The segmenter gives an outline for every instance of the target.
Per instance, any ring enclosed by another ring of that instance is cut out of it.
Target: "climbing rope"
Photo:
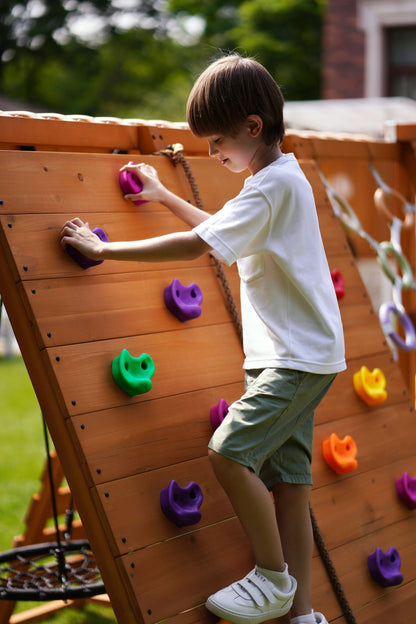
[[[184,171],[193,194],[196,205],[198,208],[205,211],[196,181],[190,166],[183,154],[183,145],[176,143],[156,153],[169,157],[175,167],[177,163],[180,163]],[[226,304],[241,343],[243,342],[242,326],[239,312],[233,296],[232,291],[221,262],[212,254],[210,254],[216,269],[216,277],[220,280],[225,298]]]
[[[355,617],[347,599],[344,591],[338,576],[319,528],[311,504],[309,507],[313,533],[315,543],[328,575],[332,586],[345,618],[348,624],[357,624]]]
[[[328,575],[332,586],[346,620],[348,624],[357,624],[354,615],[346,597],[331,559],[310,504],[310,514],[313,533],[315,543]],[[197,207],[205,211],[203,205],[195,178],[189,164],[183,154],[183,148],[181,144],[176,144],[158,152],[158,153],[169,157],[175,166],[178,161],[181,164],[191,187]],[[226,295],[227,304],[242,344],[242,331],[241,320],[232,293],[220,262],[212,256],[217,268],[217,277],[219,277]]]

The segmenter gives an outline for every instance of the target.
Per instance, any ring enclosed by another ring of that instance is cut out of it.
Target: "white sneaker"
[[[257,566],[243,579],[217,592],[207,599],[206,608],[219,617],[227,620],[235,624],[259,624],[267,620],[285,615],[291,608],[297,585],[296,580],[290,576],[291,588],[289,592],[282,592],[274,583],[258,572]]]
[[[323,614],[318,612],[312,612],[311,616],[312,615],[314,616],[316,624],[328,624],[328,622]],[[293,618],[290,620],[290,624],[305,624],[304,618],[303,616],[300,616]]]

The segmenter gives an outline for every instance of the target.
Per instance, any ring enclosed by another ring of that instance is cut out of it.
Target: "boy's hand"
[[[101,259],[101,256],[104,249],[105,243],[94,233],[91,230],[88,223],[84,223],[80,218],[75,218],[65,223],[61,231],[60,245],[64,248],[68,244],[72,246],[86,256],[95,260]]]
[[[134,173],[140,181],[143,187],[142,192],[135,194],[128,194],[124,195],[124,198],[130,200],[142,200],[160,202],[163,197],[166,189],[160,181],[156,169],[150,165],[143,163],[137,164],[128,164],[122,167],[119,171],[128,171]]]

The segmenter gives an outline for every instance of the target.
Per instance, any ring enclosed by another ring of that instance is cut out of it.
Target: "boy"
[[[61,241],[96,259],[159,261],[191,259],[214,250],[229,265],[237,260],[241,283],[241,297],[246,385],[246,393],[229,408],[228,414],[209,442],[209,455],[215,474],[228,495],[253,549],[256,566],[246,577],[209,597],[205,606],[214,614],[236,624],[255,624],[291,613],[291,624],[327,624],[326,617],[311,610],[311,567],[313,540],[309,511],[314,410],[327,392],[337,373],[345,369],[343,334],[337,301],[321,239],[312,191],[293,154],[282,154],[280,147],[284,135],[283,98],[278,86],[264,67],[252,59],[233,54],[213,62],[197,80],[188,99],[187,117],[192,133],[207,138],[210,154],[231,171],[238,172],[248,169],[251,174],[239,195],[212,216],[192,206],[166,189],[159,180],[156,171],[148,165],[127,165],[123,169],[134,172],[143,184],[142,193],[125,197],[161,202],[190,226],[191,230],[140,241],[104,243],[78,218],[64,224]],[[275,506],[268,491],[273,491]]]

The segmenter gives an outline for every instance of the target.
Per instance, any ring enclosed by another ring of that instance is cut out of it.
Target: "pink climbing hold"
[[[210,411],[210,421],[212,426],[214,430],[218,428],[221,424],[228,413],[229,407],[228,403],[223,399],[221,398],[218,404],[212,407]]]
[[[119,181],[123,194],[136,194],[141,193],[143,187],[140,180],[133,172],[129,171],[121,171],[119,177]],[[132,202],[136,205],[140,205],[147,202],[144,200],[135,200]],[[135,163],[131,160],[128,165],[134,165]]]
[[[343,298],[345,294],[344,287],[344,281],[343,277],[341,273],[338,269],[334,269],[331,271],[331,275],[337,299],[339,300]]]
[[[410,509],[416,509],[416,476],[412,478],[406,471],[402,476],[396,480],[396,487],[397,493],[401,501]]]

